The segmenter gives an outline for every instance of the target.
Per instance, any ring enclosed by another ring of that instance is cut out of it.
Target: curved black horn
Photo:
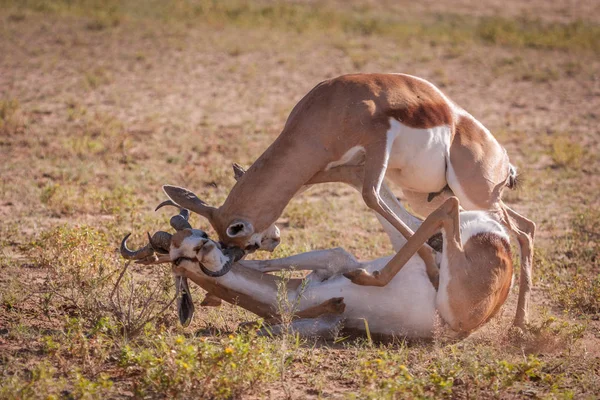
[[[128,248],[126,243],[131,234],[132,233],[128,233],[124,238],[121,243],[120,250],[121,255],[126,259],[131,260],[137,260],[145,258],[154,255],[154,249],[150,243],[138,250],[133,251]]]
[[[161,208],[165,206],[172,206],[176,207],[181,210],[184,209],[174,202],[172,200],[168,199],[160,203],[155,209],[155,211],[157,211]]]
[[[159,252],[165,254],[169,253],[171,242],[172,235],[170,233],[162,231],[157,231],[151,238],[148,233],[148,237],[150,245],[154,250]]]
[[[205,274],[210,277],[220,277],[224,275],[229,272],[232,266],[233,262],[231,259],[218,271],[212,271],[208,269],[202,264],[200,263],[199,265],[204,274]]]
[[[199,264],[201,269],[207,276],[212,277],[220,277],[224,275],[229,272],[234,262],[239,261],[245,254],[244,250],[236,247],[231,247],[233,248],[224,249],[223,254],[229,258],[225,265],[218,271],[212,271],[208,269],[203,265]]]
[[[192,227],[188,220],[189,220],[189,210],[181,207],[175,203],[171,200],[166,200],[161,203],[156,207],[155,212],[164,206],[172,206],[177,207],[180,211],[179,215],[173,216],[170,220],[170,225],[177,231],[188,229],[192,229]]]

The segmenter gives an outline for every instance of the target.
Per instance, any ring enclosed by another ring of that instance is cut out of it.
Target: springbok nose
[[[254,244],[246,246],[244,250],[251,253],[252,252],[253,252],[260,248],[261,247],[257,244]]]
[[[266,239],[262,241],[261,245],[262,249],[270,252],[274,251],[277,246],[278,246],[280,242],[280,238],[278,237],[272,237],[270,238],[266,238]]]

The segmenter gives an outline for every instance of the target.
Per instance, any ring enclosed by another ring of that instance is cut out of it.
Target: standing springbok
[[[124,257],[148,263],[172,262],[174,274],[180,279],[190,279],[214,296],[240,306],[268,320],[277,320],[279,316],[281,290],[287,291],[288,304],[296,304],[294,311],[299,319],[292,322],[292,328],[303,335],[325,335],[337,325],[342,324],[345,329],[365,332],[367,325],[372,334],[418,338],[430,338],[434,333],[438,314],[453,336],[465,336],[483,324],[496,314],[506,299],[512,282],[512,259],[508,236],[503,227],[486,212],[479,211],[459,212],[458,200],[452,196],[427,218],[408,241],[398,235],[389,236],[395,246],[402,249],[393,257],[386,257],[368,262],[358,262],[353,256],[341,249],[314,251],[276,260],[231,262],[231,255],[225,256],[218,243],[212,242],[202,230],[181,229],[168,239],[165,232],[160,233],[161,241],[156,241],[157,233],[143,250],[129,251],[124,238],[121,248]],[[444,238],[440,269],[440,285],[437,293],[430,283],[422,259],[415,254],[425,241],[441,228]],[[354,275],[357,270],[362,278],[380,270],[388,283],[384,288],[351,284],[341,273]],[[291,268],[313,270],[304,283],[302,279],[284,279],[264,272]],[[168,257],[151,258],[153,248],[168,253]],[[180,318],[189,322],[191,315],[183,315],[190,310],[180,308]]]
[[[520,283],[515,325],[523,327],[527,320],[530,292],[535,224],[512,210],[502,202],[501,195],[505,187],[513,185],[516,173],[504,149],[481,123],[449,99],[434,85],[420,78],[402,74],[358,74],[338,77],[318,84],[294,107],[280,135],[258,159],[232,189],[223,205],[217,209],[199,201],[190,201],[175,190],[166,189],[167,194],[178,204],[208,218],[224,245],[249,250],[260,248],[274,249],[279,240],[279,232],[273,225],[293,196],[317,174],[327,173],[320,181],[334,181],[338,168],[351,165],[363,166],[362,196],[367,206],[382,216],[407,239],[413,232],[392,209],[388,201],[380,195],[385,176],[401,187],[410,207],[422,216],[426,216],[451,195],[455,195],[464,209],[471,210],[486,210],[498,214],[498,219],[517,238],[521,254]],[[418,250],[432,282],[436,281],[437,269],[430,249],[425,245]]]

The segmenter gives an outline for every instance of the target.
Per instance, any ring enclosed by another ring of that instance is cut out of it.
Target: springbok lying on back
[[[384,218],[407,239],[414,233],[381,194],[385,176],[401,188],[411,208],[424,218],[450,196],[456,196],[466,210],[489,210],[518,239],[521,255],[520,285],[515,324],[522,327],[526,323],[530,290],[535,224],[509,208],[500,200],[504,187],[513,187],[517,171],[510,163],[505,150],[482,124],[450,100],[436,87],[423,79],[403,74],[360,74],[343,76],[322,82],[310,91],[293,109],[282,132],[236,184],[221,207],[216,208],[199,201],[177,198],[177,193],[166,193],[178,204],[208,218],[225,247],[236,247],[249,251],[260,248],[271,250],[279,243],[279,230],[273,225],[291,199],[304,185],[318,182],[313,179],[320,174],[319,182],[335,182],[340,168],[359,165],[363,169],[362,196],[366,204]],[[426,244],[417,251],[425,263],[428,277],[435,284],[438,272],[430,248]],[[365,284],[371,281],[356,280]]]
[[[125,237],[120,250],[124,257],[148,264],[172,262],[174,275],[180,280],[190,279],[212,295],[242,307],[268,320],[278,319],[278,291],[284,286],[290,304],[297,304],[296,315],[299,319],[292,322],[292,328],[303,335],[325,335],[339,323],[346,329],[365,331],[365,319],[372,334],[427,338],[433,335],[438,315],[452,332],[464,336],[488,321],[499,309],[507,298],[512,278],[512,261],[508,235],[503,228],[491,215],[481,211],[459,212],[459,202],[454,196],[447,200],[424,221],[408,241],[396,234],[389,237],[400,251],[394,257],[386,257],[367,262],[358,262],[353,256],[341,249],[314,251],[276,260],[232,262],[232,258],[240,255],[225,254],[218,243],[209,239],[203,231],[171,223],[178,231],[172,236],[165,232],[157,232],[146,247],[137,251],[128,250]],[[415,254],[425,241],[440,229],[444,237],[441,256],[439,288],[437,292],[430,283],[423,260]],[[376,275],[374,271],[382,271],[379,275],[388,284],[384,287],[355,285],[343,275],[366,277]],[[284,279],[263,272],[292,268],[314,271],[304,279]],[[191,317],[190,298],[188,294],[184,301],[180,301],[180,319],[187,322]],[[164,254],[154,258],[152,248]],[[189,191],[187,195],[192,200],[195,196]]]

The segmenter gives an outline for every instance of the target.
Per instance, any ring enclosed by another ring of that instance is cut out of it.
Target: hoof
[[[216,296],[210,294],[206,294],[205,298],[203,300],[200,305],[204,307],[217,307],[221,306],[222,302],[222,300]]]
[[[343,275],[347,278],[354,282],[354,280],[362,276],[369,275],[369,274],[366,270],[361,268],[362,269],[357,269],[347,272],[346,271]]]
[[[527,324],[526,320],[522,319],[515,319],[513,322],[513,327],[520,330],[523,333],[527,331]]]
[[[327,301],[327,308],[331,314],[342,314],[345,310],[346,305],[345,305],[343,297],[336,297],[338,298],[333,298]]]
[[[372,275],[367,270],[360,268],[362,269],[358,269],[344,273],[344,276],[349,279],[354,283],[359,285],[370,286],[381,286],[378,281],[379,271],[375,271]]]

